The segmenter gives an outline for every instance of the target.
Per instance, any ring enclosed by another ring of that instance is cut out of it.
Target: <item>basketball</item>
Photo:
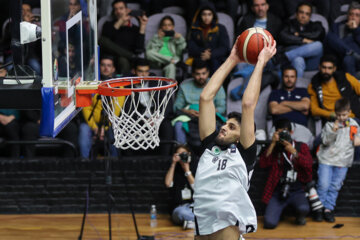
[[[242,34],[238,37],[237,48],[240,59],[250,64],[256,64],[259,53],[260,53],[264,46],[264,40],[273,45],[274,39],[270,32],[262,28],[257,27],[253,27],[248,29],[241,33]]]

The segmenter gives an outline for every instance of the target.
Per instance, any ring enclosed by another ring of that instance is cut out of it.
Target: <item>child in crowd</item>
[[[349,99],[341,98],[335,102],[335,108],[336,120],[333,122],[328,121],[321,132],[322,143],[318,152],[317,155],[319,161],[318,174],[318,188],[317,188],[319,197],[324,206],[324,211],[323,216],[326,222],[335,222],[334,214],[334,210],[339,192],[345,179],[348,169],[352,164],[354,156],[354,147],[360,145],[360,139],[357,131],[359,126],[355,120],[349,117],[350,112],[351,112]]]

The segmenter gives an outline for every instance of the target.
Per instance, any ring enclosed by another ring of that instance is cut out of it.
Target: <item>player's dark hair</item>
[[[334,55],[330,54],[325,54],[327,55],[322,56],[320,60],[320,64],[322,64],[324,62],[329,62],[333,63],[334,66],[337,66],[337,59]]]
[[[242,114],[238,112],[234,111],[232,112],[230,112],[227,116],[228,119],[234,118],[238,123],[240,126],[241,124]],[[254,122],[254,133],[256,130],[256,125]]]
[[[313,8],[312,4],[306,1],[302,1],[304,2],[301,2],[297,5],[296,10],[296,14],[298,12],[300,7],[302,6],[306,6],[310,7],[311,11],[310,15],[311,13],[312,15],[312,8]]]
[[[209,69],[209,67],[206,62],[201,60],[202,59],[194,59],[192,66],[192,73],[195,73],[196,70],[206,68],[208,71]]]
[[[285,118],[282,118],[278,120],[274,123],[275,130],[282,129],[288,129],[286,130],[290,131],[292,130],[291,121]]]
[[[348,98],[340,98],[342,99],[338,99],[335,103],[335,112],[338,112],[347,111],[351,109],[350,102]]]

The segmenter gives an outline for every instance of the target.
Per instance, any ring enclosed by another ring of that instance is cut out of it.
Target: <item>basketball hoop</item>
[[[163,119],[167,105],[171,97],[177,89],[177,81],[168,78],[158,77],[125,77],[127,78],[113,79],[100,83],[97,92],[101,95],[103,107],[111,123],[114,134],[115,140],[114,144],[116,148],[126,149],[130,148],[136,150],[141,149],[145,150],[149,148],[153,149],[159,145],[160,141],[158,134],[160,125]],[[122,106],[117,99],[122,96],[126,97]],[[116,108],[121,109],[119,117],[115,113]]]

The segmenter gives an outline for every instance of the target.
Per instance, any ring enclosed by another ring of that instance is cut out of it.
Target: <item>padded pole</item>
[[[22,65],[24,64],[23,57],[23,48],[20,42],[20,24],[22,16],[22,0],[10,0],[10,4],[11,32],[11,49],[13,57],[13,60],[14,66],[18,65]]]

